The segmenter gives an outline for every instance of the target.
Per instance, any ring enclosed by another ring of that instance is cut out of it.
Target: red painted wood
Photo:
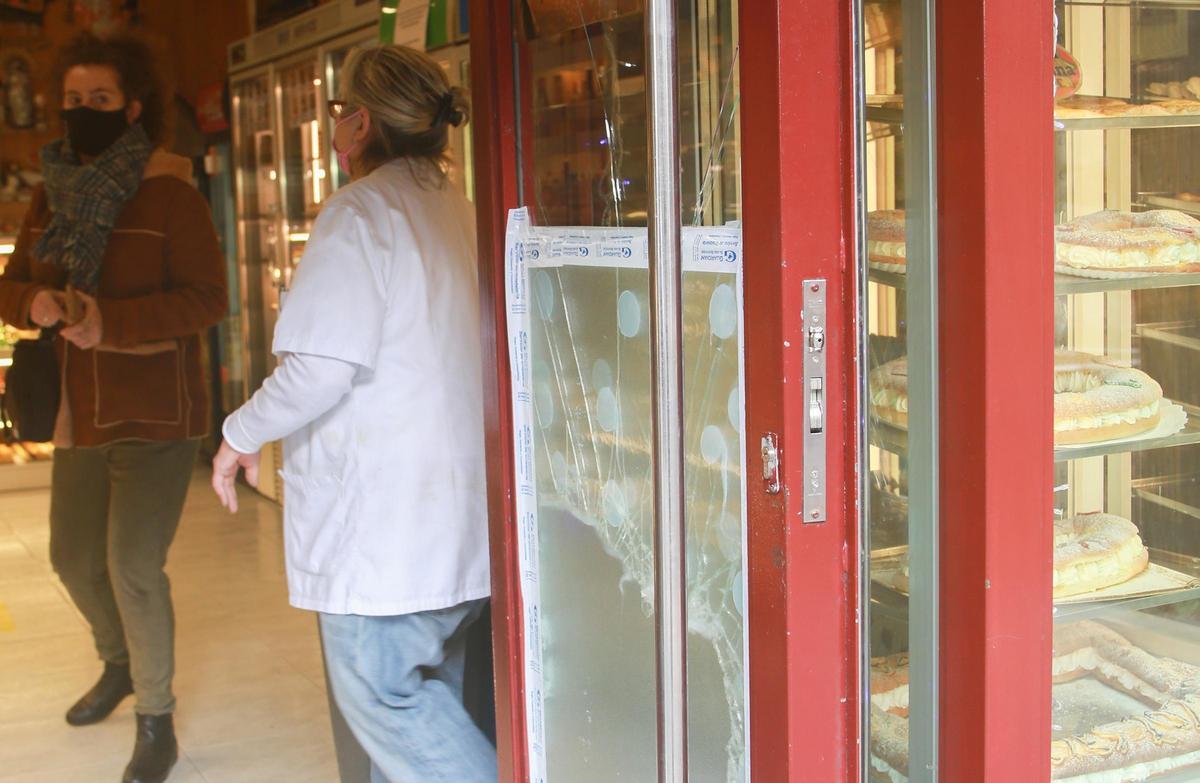
[[[941,781],[1048,781],[1051,703],[1052,401],[1051,397],[1053,313],[1052,239],[1053,173],[1051,4],[1042,0],[977,3],[939,0],[937,6],[941,387]]]
[[[484,379],[489,521],[492,570],[492,599],[497,721],[497,747],[501,782],[522,783],[528,779],[522,620],[515,513],[510,380],[507,340],[504,273],[505,228],[508,209],[518,206],[511,19],[507,5],[489,0],[472,0],[471,72],[474,119],[472,123],[476,192],[482,340],[484,347]]]
[[[845,781],[857,776],[857,634],[854,622],[857,603],[857,463],[855,280],[850,233],[853,222],[853,149],[850,3],[791,0],[774,4],[740,4],[741,129],[745,261],[749,547],[750,719],[752,776],[761,781]],[[803,525],[801,489],[805,474],[800,446],[806,401],[803,385],[802,281],[808,277],[828,280],[828,522]],[[785,493],[774,497],[763,493],[758,443],[765,431],[782,435]]]

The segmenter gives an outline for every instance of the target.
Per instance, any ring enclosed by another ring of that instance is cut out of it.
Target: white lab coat
[[[332,195],[317,219],[277,323],[273,347],[276,355],[300,354],[342,360],[358,367],[348,392],[334,406],[284,439],[285,541],[290,600],[296,607],[336,614],[391,615],[443,608],[490,595],[484,460],[481,363],[474,216],[472,207],[456,187],[422,184],[407,161],[394,161]]]

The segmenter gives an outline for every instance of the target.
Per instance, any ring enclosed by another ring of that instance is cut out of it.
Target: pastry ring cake
[[[1184,272],[1200,270],[1200,221],[1176,210],[1155,210],[1137,213],[1105,210],[1080,217],[1055,229],[1056,241],[1055,254],[1056,264],[1074,269],[1119,272]]]
[[[1152,430],[1158,424],[1163,393],[1160,384],[1140,370],[1111,363],[1107,359],[1084,353],[1059,351],[1055,357],[1054,396],[1054,441],[1056,445],[1082,444],[1128,437]]]
[[[1054,398],[1054,444],[1059,445],[1075,445],[1128,437],[1150,431],[1158,424],[1163,390],[1156,381],[1141,370],[1117,365],[1104,358],[1084,353],[1059,351],[1055,357]],[[869,385],[871,410],[875,418],[905,429],[908,425],[908,378],[906,357],[879,366],[871,372]]]
[[[867,241],[868,261],[878,264],[906,265],[905,210],[881,210],[872,212],[867,215]]]
[[[1125,582],[1143,572],[1148,566],[1148,553],[1142,541],[1137,527],[1130,521],[1118,516],[1100,513],[1089,513],[1054,522],[1054,551],[1053,596],[1059,598],[1090,592]]]
[[[869,382],[871,409],[874,416],[898,427],[907,428],[908,420],[907,360],[903,357],[880,366],[871,372]]]

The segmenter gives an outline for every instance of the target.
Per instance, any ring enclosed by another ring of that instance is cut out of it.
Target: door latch
[[[804,389],[807,396],[803,450],[804,489],[803,494],[803,523],[808,524],[826,522],[826,421],[827,415],[826,356],[827,329],[826,316],[826,281],[822,279],[804,280],[802,320],[805,333],[804,348]]]
[[[809,433],[821,433],[824,429],[824,398],[823,379],[815,378],[810,382],[809,393]]]
[[[765,485],[765,489],[768,494],[778,494],[781,490],[780,467],[780,456],[778,435],[774,433],[766,433],[761,440],[762,477]]]

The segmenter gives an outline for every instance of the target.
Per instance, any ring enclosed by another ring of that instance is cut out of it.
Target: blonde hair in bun
[[[372,169],[392,160],[404,158],[432,163],[444,180],[453,163],[450,153],[449,130],[470,120],[469,96],[464,89],[451,85],[443,69],[425,53],[401,45],[377,45],[353,49],[341,69],[341,96],[349,111],[364,110],[370,115],[371,136],[363,155],[363,162]]]

